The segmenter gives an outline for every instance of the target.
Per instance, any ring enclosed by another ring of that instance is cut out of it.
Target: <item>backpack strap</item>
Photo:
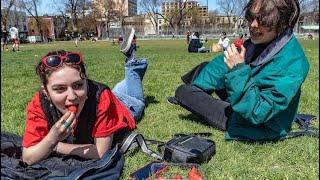
[[[300,131],[297,131],[289,132],[286,138],[288,139],[301,136],[306,136],[319,138],[319,131],[311,130],[304,130]]]
[[[212,133],[208,132],[203,132],[201,133],[192,133],[188,134],[180,133],[174,134],[174,137],[181,136],[185,136],[189,135],[194,136],[203,136],[208,137],[212,135]]]
[[[299,126],[300,129],[303,129],[301,130],[289,132],[286,138],[292,138],[302,136],[306,136],[319,138],[319,133],[318,129],[317,129],[310,127],[312,121],[316,119],[316,116],[312,115],[304,114],[297,114],[295,120],[295,121]]]
[[[128,152],[126,151],[132,147],[136,147],[139,146],[144,153],[149,154],[149,155],[158,159],[161,160],[163,159],[162,155],[149,149],[148,144],[164,144],[163,142],[154,140],[145,140],[142,134],[137,133],[135,132],[131,132],[121,145],[120,149],[123,153]]]

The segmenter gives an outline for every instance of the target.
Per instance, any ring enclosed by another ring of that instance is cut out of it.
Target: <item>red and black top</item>
[[[90,130],[92,138],[105,137],[110,135],[122,129],[132,130],[136,128],[135,120],[125,105],[123,105],[121,101],[119,101],[109,88],[103,89],[99,97],[98,95],[99,99],[96,108],[96,112],[95,119],[93,122],[91,130]],[[41,100],[41,95],[38,91],[34,96],[32,100],[28,104],[27,109],[27,113],[25,129],[22,145],[24,147],[29,147],[37,144],[49,133],[50,127],[48,123],[48,119],[42,105]],[[83,128],[91,127],[86,125],[91,119],[83,118],[78,120],[74,134],[83,134],[84,131],[87,131]],[[82,125],[83,129],[78,129],[79,120]],[[84,108],[89,107],[86,100]],[[75,131],[79,131],[78,133]],[[82,111],[80,117],[81,117]]]

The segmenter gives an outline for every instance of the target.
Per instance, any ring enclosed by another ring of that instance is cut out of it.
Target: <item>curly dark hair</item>
[[[281,33],[288,27],[294,28],[294,27],[297,22],[300,12],[300,8],[298,0],[250,0],[244,9],[245,13],[245,17],[247,21],[252,22],[255,18],[259,24],[265,27],[270,27],[271,29],[275,29],[277,33]]]
[[[41,60],[40,61],[36,67],[36,73],[39,77],[41,82],[43,85],[47,85],[48,81],[48,77],[55,71],[60,68],[54,68],[48,67],[44,64],[43,64]],[[70,62],[63,61],[61,66],[59,67],[68,66],[76,69],[80,72],[80,76],[82,79],[86,79],[87,77],[85,69],[85,65],[83,61],[79,64],[70,63]],[[71,53],[69,51],[61,50],[57,51],[54,51],[50,52],[43,57],[46,57],[52,55],[63,55],[67,53]]]

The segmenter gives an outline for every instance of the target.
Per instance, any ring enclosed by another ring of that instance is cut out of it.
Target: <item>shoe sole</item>
[[[170,98],[167,98],[167,103],[169,103],[171,105],[179,105],[179,102],[173,102],[168,99]]]
[[[121,49],[120,51],[124,53],[126,53],[129,49],[131,45],[135,32],[135,30],[133,27],[130,31],[129,36],[124,38],[124,41],[122,42]]]

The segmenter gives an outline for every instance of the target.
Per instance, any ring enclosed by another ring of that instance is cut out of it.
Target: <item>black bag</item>
[[[165,144],[164,156],[163,157],[165,161],[176,163],[196,163],[201,164],[210,160],[215,153],[216,152],[215,143],[214,141],[207,139],[202,138],[194,135],[179,134]]]
[[[127,138],[123,142],[121,146],[121,151],[124,153],[130,148],[138,146],[142,149],[142,151],[159,160],[163,161],[163,160],[174,163],[196,163],[200,164],[208,161],[212,158],[216,151],[215,142],[211,140],[202,138],[196,135],[211,135],[211,133],[197,133],[188,135],[184,134],[177,134],[170,140],[166,144],[160,141],[152,140],[145,140],[142,135],[135,132],[131,132]],[[164,153],[159,153],[152,150],[147,146],[151,144],[157,144],[159,149],[163,148],[162,152]]]

